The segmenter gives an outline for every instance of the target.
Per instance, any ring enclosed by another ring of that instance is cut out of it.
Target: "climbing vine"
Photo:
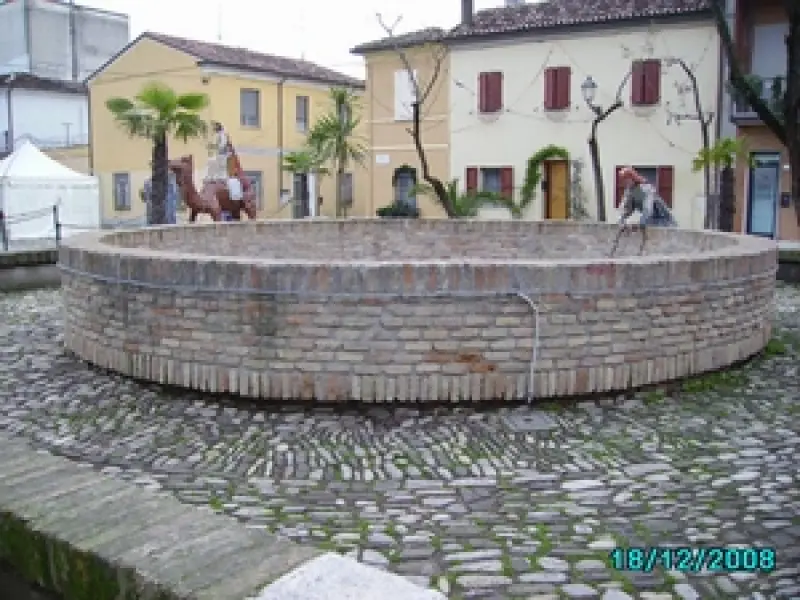
[[[548,145],[539,150],[528,159],[521,195],[520,203],[517,213],[522,214],[535,198],[536,190],[540,185],[543,175],[543,166],[546,161],[557,159],[569,161],[570,159],[569,153],[565,148],[553,145]]]

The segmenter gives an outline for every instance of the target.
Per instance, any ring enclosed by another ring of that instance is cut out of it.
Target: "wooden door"
[[[563,220],[569,217],[568,203],[569,189],[569,168],[568,161],[546,161],[545,168],[546,194],[545,203],[545,218],[550,219],[558,219]]]

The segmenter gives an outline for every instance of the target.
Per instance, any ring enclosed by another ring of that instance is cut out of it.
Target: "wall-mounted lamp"
[[[581,86],[582,95],[587,105],[592,108],[596,107],[594,103],[596,98],[597,88],[598,88],[597,84],[591,76],[587,76],[587,77]]]

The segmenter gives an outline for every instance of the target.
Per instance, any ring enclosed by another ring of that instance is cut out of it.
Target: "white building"
[[[0,147],[6,152],[10,152],[24,139],[32,140],[39,148],[60,148],[87,144],[89,123],[87,94],[85,86],[81,83],[46,79],[26,74],[0,75]]]
[[[76,4],[67,0],[0,0],[0,73],[26,73],[41,77],[60,80],[82,81],[101,66],[130,41],[129,16]]]
[[[554,0],[550,3],[500,7],[473,14],[471,0],[462,0],[462,24],[449,34],[451,87],[451,173],[468,188],[502,192],[521,198],[529,159],[544,147],[554,145],[568,152],[568,162],[556,157],[542,165],[543,178],[526,213],[527,219],[566,218],[578,197],[569,200],[577,162],[585,209],[596,215],[593,173],[587,144],[594,116],[584,97],[582,86],[590,79],[596,86],[594,103],[604,110],[614,103],[619,89],[622,106],[598,126],[598,140],[608,220],[615,220],[621,191],[615,174],[620,166],[634,165],[659,188],[683,228],[704,227],[703,175],[692,171],[692,160],[702,143],[689,77],[673,59],[684,60],[697,78],[703,111],[716,113],[719,93],[720,58],[718,36],[704,0],[655,0],[642,12],[642,3],[631,0],[618,1]]]
[[[88,95],[84,80],[129,42],[129,16],[83,6],[67,0],[0,0],[0,153],[11,153],[22,140],[30,140],[56,158],[62,159],[53,148],[73,148],[87,145],[89,136]],[[75,156],[65,157],[64,162],[70,162]]]

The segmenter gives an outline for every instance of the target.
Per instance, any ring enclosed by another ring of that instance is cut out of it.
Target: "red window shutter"
[[[625,190],[625,187],[620,176],[620,172],[623,167],[619,165],[615,167],[615,207],[618,208],[621,206]]]
[[[545,110],[554,110],[556,107],[556,101],[557,81],[558,69],[554,67],[550,67],[545,70],[544,89],[544,106]]]
[[[631,84],[631,102],[633,106],[643,105],[645,98],[643,93],[644,73],[643,61],[633,61],[631,71],[630,86]]]
[[[500,178],[501,180],[501,195],[509,200],[513,198],[514,185],[513,172],[513,168],[509,167],[501,168]]]
[[[466,192],[476,192],[478,189],[478,169],[475,167],[468,167],[466,170]]]
[[[502,72],[495,72],[490,74],[490,86],[491,92],[490,96],[491,100],[488,112],[497,112],[501,110],[503,106],[503,76]]]
[[[560,67],[557,73],[558,95],[557,107],[560,109],[568,109],[571,103],[571,68],[567,66],[568,67]]]
[[[478,77],[479,89],[478,108],[481,113],[487,112],[488,88],[488,73],[480,73]]]
[[[661,62],[657,59],[645,60],[643,65],[645,87],[644,102],[649,105],[657,104],[660,100],[661,82]]]
[[[674,166],[660,166],[657,171],[657,183],[658,193],[668,206],[672,208],[673,206],[674,174]]]

